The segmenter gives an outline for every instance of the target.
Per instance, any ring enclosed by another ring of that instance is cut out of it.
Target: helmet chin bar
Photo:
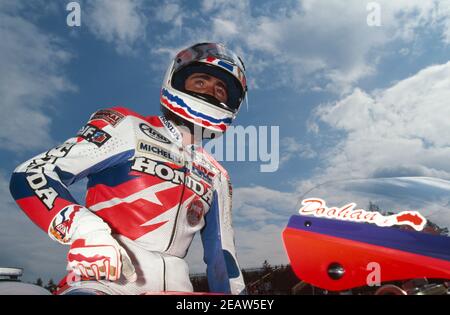
[[[219,131],[210,130],[185,119],[167,109],[165,106],[161,105],[161,112],[168,120],[172,121],[175,125],[183,127],[188,128],[191,134],[194,135],[199,132],[201,132],[201,139],[203,140],[214,139],[219,137],[224,134]]]

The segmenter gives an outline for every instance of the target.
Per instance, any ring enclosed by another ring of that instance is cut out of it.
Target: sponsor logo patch
[[[194,162],[192,164],[192,173],[196,175],[207,182],[211,184],[212,184],[214,177],[217,174],[209,170],[204,166]]]
[[[35,194],[47,208],[49,211],[54,208],[54,203],[56,199],[59,195],[53,187],[49,187],[48,184],[47,177],[42,173],[29,173],[26,178],[29,186]]]
[[[120,123],[124,118],[125,116],[119,112],[116,111],[111,109],[104,109],[96,112],[91,116],[90,120],[101,120],[105,121],[114,127]]]
[[[89,142],[90,142],[94,144],[98,147],[100,147],[110,139],[112,137],[107,132],[100,129],[90,124],[87,124],[78,132],[77,136],[82,138]]]
[[[141,123],[139,126],[141,131],[146,135],[151,138],[155,140],[163,143],[170,144],[171,142],[170,140],[161,134],[150,126],[144,123]]]
[[[51,224],[49,230],[50,234],[57,240],[63,243],[68,243],[70,240],[69,236],[70,236],[71,229],[75,216],[80,210],[81,206],[77,205],[73,205],[65,208],[56,215]]]
[[[137,150],[140,152],[156,156],[173,163],[180,165],[184,164],[183,163],[182,157],[169,150],[165,149],[161,147],[144,141],[139,141],[138,143]]]
[[[170,133],[171,135],[179,145],[182,141],[182,135],[174,125],[174,124],[169,121],[166,117],[162,116],[160,116],[160,119],[163,123],[166,128]]]
[[[35,194],[47,208],[49,211],[53,209],[55,200],[59,195],[53,187],[48,186],[48,182],[43,170],[44,166],[50,164],[55,164],[58,158],[65,157],[70,151],[75,144],[66,142],[48,151],[43,155],[31,161],[28,165],[26,169],[27,176],[26,177],[28,184]]]
[[[204,215],[204,206],[203,204],[200,200],[196,199],[192,201],[191,201],[187,208],[187,215],[186,215],[188,223],[191,227],[193,227],[199,224],[201,220]]]
[[[156,176],[162,180],[169,181],[177,185],[185,184],[188,189],[189,189],[199,196],[210,206],[212,201],[213,196],[213,192],[210,186],[203,183],[195,179],[191,176],[185,176],[184,168],[178,169],[174,169],[167,165],[162,162],[153,160],[149,158],[143,157],[135,157],[135,158],[131,167],[132,170],[147,174],[149,175]]]

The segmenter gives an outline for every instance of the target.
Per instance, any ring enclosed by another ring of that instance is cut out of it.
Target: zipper
[[[180,199],[180,203],[177,211],[173,228],[170,240],[168,245],[164,252],[167,252],[171,247],[173,243],[178,221],[180,210],[182,206],[182,202],[186,187],[186,180],[189,168],[188,167],[188,160],[187,162],[184,155],[185,153],[185,149],[182,144],[182,136],[180,132],[174,124],[163,116],[159,116],[159,118],[165,128],[167,132],[175,142],[177,146],[182,148],[183,152],[184,166],[185,170],[184,172],[183,187]],[[193,159],[192,154],[196,154],[196,151],[188,153],[192,156],[188,158]]]
[[[163,264],[163,291],[166,291],[166,266],[164,258],[162,254],[160,255],[162,256],[160,256],[162,260]]]

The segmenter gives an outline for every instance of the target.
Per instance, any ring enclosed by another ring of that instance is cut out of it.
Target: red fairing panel
[[[346,290],[367,285],[367,280],[373,270],[367,267],[372,262],[378,263],[380,267],[380,278],[381,282],[425,277],[429,278],[450,279],[450,261],[443,260],[371,244],[296,229],[287,227],[282,234],[287,253],[294,272],[300,279],[315,286],[332,291]],[[328,266],[336,261],[345,268],[345,275],[339,280],[332,280],[327,273]]]

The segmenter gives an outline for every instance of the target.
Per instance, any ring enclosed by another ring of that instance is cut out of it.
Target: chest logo
[[[98,111],[91,116],[90,120],[102,120],[110,124],[114,127],[120,123],[125,117],[124,115],[117,111],[110,109],[104,109]]]
[[[131,167],[132,170],[140,172],[151,175],[155,175],[162,180],[169,181],[177,185],[183,184],[189,189],[199,196],[210,206],[212,201],[213,195],[213,191],[209,185],[204,184],[190,176],[185,176],[184,168],[178,169],[174,169],[167,165],[159,161],[155,161],[149,158],[143,157],[135,157],[135,158]]]
[[[108,133],[100,129],[93,125],[89,124],[88,124],[82,128],[78,133],[77,135],[85,140],[94,144],[98,147],[100,147],[110,139],[111,137]]]
[[[157,157],[161,158],[170,162],[180,165],[182,165],[182,157],[169,150],[163,148],[159,146],[143,141],[139,141],[138,143],[137,150],[142,153],[151,155]]]
[[[150,126],[144,123],[141,123],[139,126],[141,131],[146,135],[151,138],[155,140],[160,142],[169,144],[171,143],[169,139],[162,135],[157,131]]]
[[[201,220],[204,215],[204,208],[203,204],[200,200],[196,199],[195,199],[188,205],[187,210],[187,218],[188,224],[192,227],[193,227],[199,224]]]

